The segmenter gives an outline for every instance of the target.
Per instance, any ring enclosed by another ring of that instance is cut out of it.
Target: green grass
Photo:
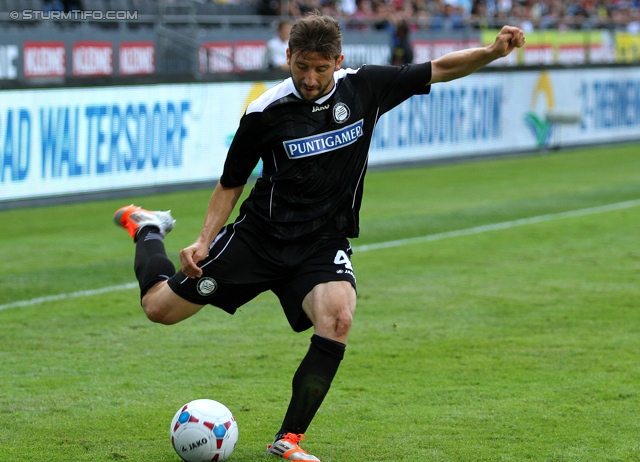
[[[391,248],[357,252],[357,246],[621,202],[640,198],[640,146],[635,145],[431,167],[369,172],[354,261],[359,286],[358,309],[345,359],[330,393],[307,433],[305,448],[325,462],[403,461],[640,461],[640,206]],[[217,399],[231,407],[239,424],[240,438],[232,462],[267,462],[265,446],[279,426],[288,401],[292,374],[306,351],[310,335],[291,332],[273,294],[264,294],[231,317],[212,307],[173,327],[150,323],[140,310],[137,290],[130,289],[0,310],[0,461],[179,461],[167,438],[171,417],[183,403],[202,396]],[[172,209],[179,222],[165,243],[172,259],[197,236],[211,190],[199,191],[0,212],[3,238],[0,243],[0,304],[133,282],[133,244],[110,220],[119,205],[135,202],[149,208]]]

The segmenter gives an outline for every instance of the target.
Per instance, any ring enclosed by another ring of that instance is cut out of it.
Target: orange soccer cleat
[[[130,236],[135,239],[137,232],[145,226],[156,226],[164,237],[169,232],[175,227],[175,221],[171,215],[170,211],[149,211],[132,204],[131,205],[122,207],[115,212],[113,218],[116,224],[126,229]]]
[[[283,437],[267,447],[267,454],[278,456],[286,460],[306,462],[321,462],[318,458],[309,454],[298,445],[298,442],[305,439],[304,435],[301,434],[287,433]]]

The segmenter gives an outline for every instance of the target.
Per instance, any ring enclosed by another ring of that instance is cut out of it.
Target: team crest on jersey
[[[197,284],[197,289],[198,293],[202,296],[207,296],[211,294],[217,290],[218,284],[213,278],[208,277],[204,277],[199,280]]]
[[[333,116],[336,123],[342,123],[348,120],[350,115],[350,110],[346,104],[340,102],[335,105],[333,109]]]

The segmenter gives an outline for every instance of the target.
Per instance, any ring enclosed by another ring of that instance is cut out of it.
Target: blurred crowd
[[[261,0],[258,13],[268,15],[287,15],[297,17],[311,10],[319,10],[340,19],[347,30],[395,29],[398,24],[407,24],[410,29],[445,30],[498,27],[507,23],[521,27],[526,32],[536,30],[569,30],[608,29],[640,33],[640,0]]]

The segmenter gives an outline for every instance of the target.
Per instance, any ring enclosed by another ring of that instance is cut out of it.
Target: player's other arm
[[[522,47],[525,42],[525,37],[523,32],[519,28],[510,26],[504,26],[501,30],[493,44],[485,47],[473,48],[452,52],[432,61],[432,75],[430,83],[445,82],[460,78],[473,73],[479,69],[495,60],[505,56],[512,52],[515,47]]]
[[[244,188],[244,185],[233,187],[226,187],[218,183],[210,199],[205,218],[203,227],[198,237],[194,243],[180,252],[180,260],[183,273],[188,277],[193,278],[202,276],[202,271],[196,264],[207,256],[210,245],[220,230],[226,223],[230,216]]]

